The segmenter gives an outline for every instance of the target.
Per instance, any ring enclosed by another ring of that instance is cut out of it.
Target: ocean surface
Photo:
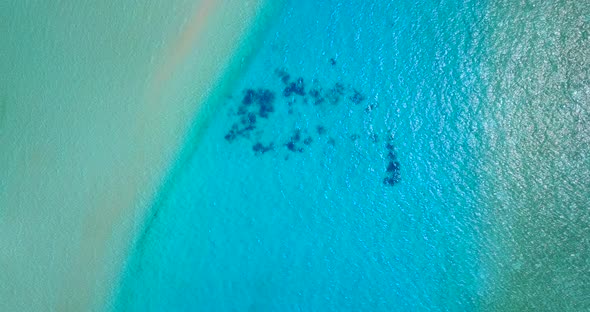
[[[508,310],[581,311],[590,308],[590,156],[590,84],[589,6],[581,1],[441,1],[346,1],[288,1],[273,20],[251,58],[194,141],[189,158],[162,193],[129,260],[113,305],[115,311],[442,311]]]

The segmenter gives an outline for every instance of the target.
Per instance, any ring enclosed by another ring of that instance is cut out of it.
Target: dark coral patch
[[[279,113],[287,113],[295,118],[308,117],[306,105],[299,104],[312,104],[316,106],[325,103],[337,104],[343,100],[356,104],[363,104],[368,97],[352,87],[345,87],[343,83],[335,82],[329,89],[312,79],[312,86],[306,86],[303,76],[293,80],[291,76],[285,69],[275,69],[275,75],[283,82],[282,93],[285,98],[280,97],[279,101],[283,101],[288,106],[279,108]],[[274,92],[268,89],[261,88],[257,89],[248,88],[243,90],[243,98],[238,102],[235,122],[225,136],[226,141],[231,142],[239,138],[256,139],[251,146],[254,155],[259,156],[277,149],[273,142],[266,145],[258,141],[264,134],[267,121],[275,111],[274,104],[277,98]],[[392,139],[385,136],[386,164],[383,181],[384,185],[395,185],[401,181],[401,166],[396,154]],[[313,129],[297,129],[292,129],[291,137],[282,145],[278,145],[279,150],[283,146],[290,152],[299,153],[304,152],[306,146],[312,147],[315,138]],[[318,124],[315,128],[320,142],[325,143],[330,146],[336,146],[336,138],[327,135],[327,127]],[[349,133],[348,137],[351,141],[368,140],[376,143],[380,141],[378,135],[373,131],[361,137],[357,134]],[[378,108],[378,103],[364,104],[364,111],[370,113]],[[314,113],[322,114],[334,112],[336,108],[319,107]],[[331,65],[336,65],[336,60],[332,58],[328,60]],[[286,153],[285,160],[289,158],[290,153]],[[296,109],[297,114],[293,115]]]
[[[321,90],[316,89],[312,89],[309,91],[309,95],[313,98],[316,99],[320,97],[321,96],[320,91]]]
[[[224,137],[229,143],[240,137],[245,138],[249,138],[252,131],[256,128],[256,124],[258,120],[257,116],[263,118],[268,118],[270,113],[274,112],[274,108],[275,94],[271,91],[267,89],[246,89],[239,107],[238,106],[237,115],[240,116],[239,123],[234,123],[229,131]]]
[[[303,152],[303,148],[297,147],[295,143],[292,141],[290,141],[285,144],[285,145],[287,148],[289,150],[293,152]]]
[[[400,165],[398,161],[390,161],[387,167],[387,172],[390,173],[399,172],[400,169]]]
[[[299,77],[296,82],[292,82],[288,84],[285,88],[282,94],[286,97],[290,96],[293,94],[304,96],[305,94],[305,84],[303,78]]]
[[[343,95],[345,90],[344,85],[341,83],[336,83],[332,89],[334,92],[340,95]]]
[[[301,137],[301,131],[300,129],[296,129],[294,132],[293,136],[291,138],[292,141],[296,142],[300,141]]]
[[[290,139],[285,145],[287,149],[293,152],[303,152],[303,148],[297,145],[300,143],[301,139],[301,131],[300,129],[296,129]]]
[[[243,105],[239,107],[237,113],[239,115],[243,115],[247,113],[248,111],[248,107]]]
[[[229,142],[233,142],[236,138],[237,136],[234,130],[232,129],[223,137]]]
[[[253,145],[252,149],[256,155],[260,155],[265,153],[274,149],[274,144],[272,143],[266,146],[259,142],[257,142],[257,143]]]
[[[241,123],[244,125],[255,125],[257,119],[255,114],[250,112],[246,114],[241,117]]]
[[[325,101],[324,97],[321,94],[321,89],[317,88],[316,88],[309,90],[309,94],[314,101],[314,105],[319,105]]]
[[[379,136],[376,134],[372,134],[371,137],[372,142],[377,143],[379,140]]]
[[[254,100],[256,96],[256,91],[252,89],[247,89],[242,100],[242,104],[246,106],[248,106],[253,103]]]
[[[376,104],[370,104],[372,105],[368,105],[365,109],[365,112],[368,113],[369,113],[376,109],[379,106]]]
[[[263,118],[268,118],[269,113],[274,112],[275,93],[267,89],[248,89],[244,91],[244,96],[242,100],[241,105],[238,109],[238,115],[242,115],[246,114],[250,111],[250,107],[254,104],[257,104],[258,108],[258,115]]]
[[[255,126],[250,124],[242,128],[239,127],[237,123],[235,123],[230,130],[224,137],[228,142],[232,142],[233,141],[237,138],[239,137],[243,137],[248,138],[250,134],[251,131],[255,129]]]
[[[353,94],[350,96],[350,100],[355,104],[359,104],[367,98],[357,90],[353,90]]]
[[[259,90],[257,101],[259,105],[259,116],[263,118],[268,118],[269,113],[270,113],[274,112],[274,108],[273,104],[275,99],[275,97],[274,93],[269,90],[263,89],[264,90]]]
[[[344,93],[344,87],[341,83],[337,83],[330,89],[329,89],[326,96],[329,102],[334,105],[337,104]]]
[[[385,177],[383,181],[384,184],[392,186],[398,184],[400,181],[400,179],[395,177]]]
[[[286,84],[288,83],[290,79],[290,75],[288,74],[286,70],[282,69],[277,69],[276,68],[275,73],[281,80],[284,84]]]
[[[386,145],[388,162],[386,169],[387,176],[383,179],[383,184],[393,186],[401,181],[401,173],[400,168],[401,166],[397,158],[393,144],[389,141]]]

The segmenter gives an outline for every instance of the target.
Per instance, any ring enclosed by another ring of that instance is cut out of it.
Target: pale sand
[[[237,47],[253,34],[256,23],[272,4],[270,0],[221,1],[207,0],[156,0],[124,5],[118,3],[82,5],[72,1],[61,1],[58,9],[50,4],[13,1],[0,14],[0,35],[3,39],[0,63],[0,172],[0,311],[86,311],[103,309],[113,290],[133,238],[145,220],[145,213],[178,158],[181,148],[186,142],[203,103],[224,80],[231,66],[235,66]]]

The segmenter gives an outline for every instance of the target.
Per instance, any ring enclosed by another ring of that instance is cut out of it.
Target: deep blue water
[[[289,1],[266,34],[262,45],[199,139],[195,152],[178,176],[129,262],[116,308],[122,311],[171,310],[225,311],[364,311],[475,310],[485,274],[480,271],[481,242],[478,234],[482,215],[477,201],[478,183],[479,104],[482,85],[478,78],[482,53],[483,1],[399,1]]]

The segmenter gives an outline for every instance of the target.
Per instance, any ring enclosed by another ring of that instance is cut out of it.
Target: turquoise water
[[[127,267],[115,308],[122,311],[167,310],[235,311],[375,311],[508,309],[527,305],[498,304],[495,300],[510,300],[511,290],[521,289],[518,279],[540,282],[503,267],[514,262],[511,255],[539,251],[534,248],[519,250],[522,238],[511,234],[516,223],[511,207],[522,207],[496,185],[511,189],[513,180],[503,181],[504,166],[489,159],[498,156],[496,149],[510,147],[489,143],[496,138],[488,132],[496,111],[489,92],[507,91],[493,84],[504,79],[496,72],[491,41],[502,37],[502,18],[483,1],[328,1],[317,3],[311,1],[289,2],[279,15],[237,83],[229,92],[201,136],[191,157],[157,207]],[[582,208],[587,202],[587,187],[575,197]],[[566,273],[589,267],[584,263],[564,269]],[[578,290],[589,285],[585,275],[575,285]],[[505,215],[493,217],[495,203]],[[585,223],[576,225],[579,231],[587,231]]]

